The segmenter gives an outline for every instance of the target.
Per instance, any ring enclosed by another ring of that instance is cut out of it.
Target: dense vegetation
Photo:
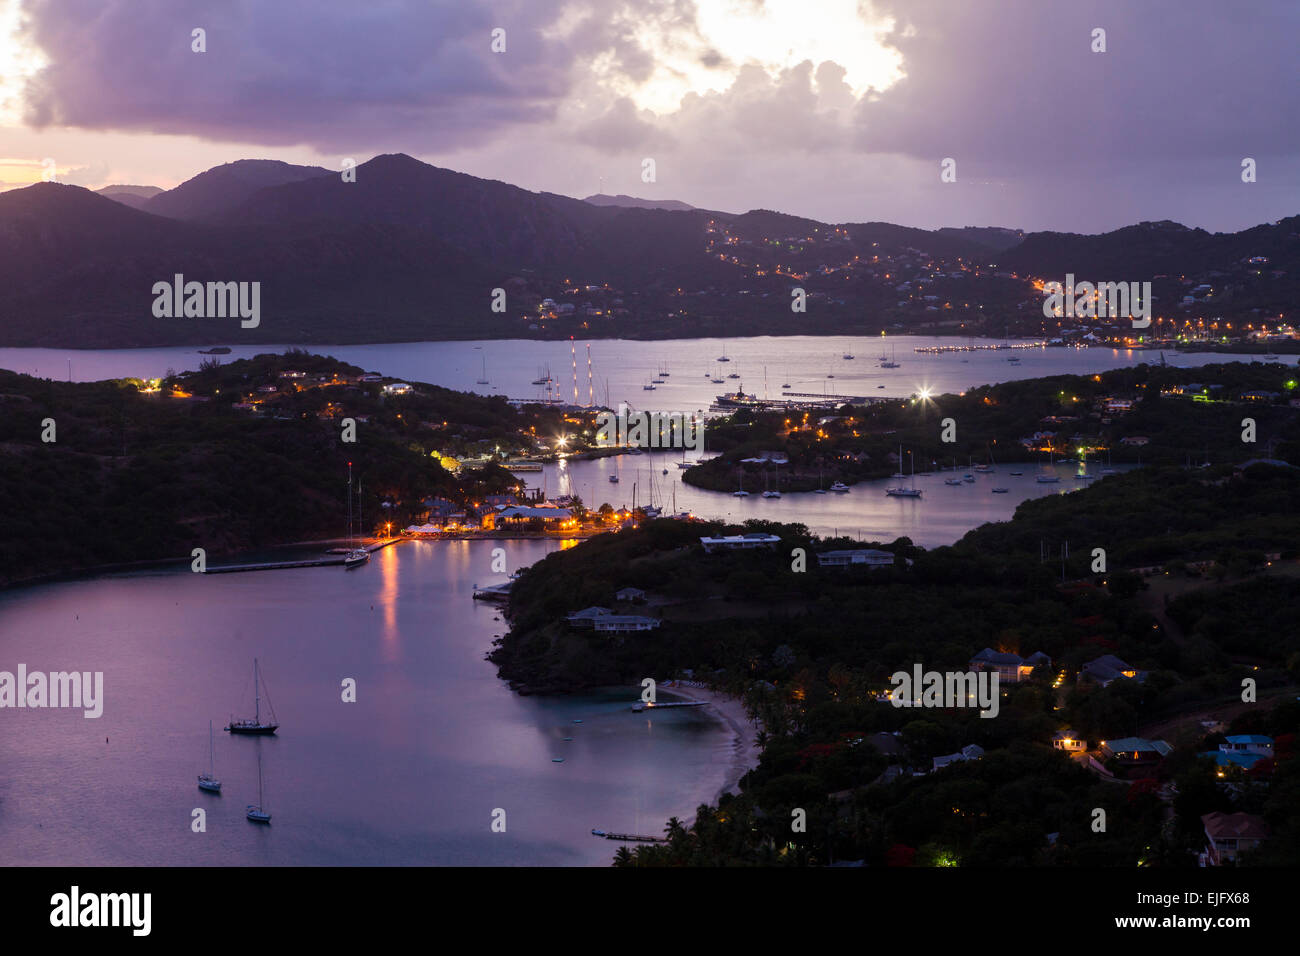
[[[923,551],[905,539],[874,545],[895,552],[895,566],[880,570],[819,568],[812,553],[851,542],[812,540],[804,527],[753,522],[738,530],[779,533],[780,550],[704,554],[697,541],[721,525],[660,521],[551,555],[524,573],[511,599],[511,629],[490,655],[504,676],[524,690],[556,691],[688,674],[740,695],[761,723],[762,761],[742,782],[743,793],[701,810],[692,829],[673,821],[668,844],[621,853],[624,864],[866,861],[872,864],[1190,864],[1203,841],[1198,816],[1219,808],[1262,813],[1278,831],[1267,858],[1295,860],[1297,832],[1277,794],[1295,793],[1295,765],[1278,758],[1274,789],[1265,775],[1239,776],[1230,794],[1217,785],[1212,766],[1194,756],[1221,743],[1194,724],[1169,735],[1177,750],[1150,782],[1106,783],[1049,746],[1052,732],[1067,726],[1091,741],[1156,732],[1166,721],[1238,702],[1243,677],[1257,680],[1262,706],[1236,716],[1234,728],[1264,725],[1281,738],[1300,729],[1300,707],[1276,702],[1294,697],[1300,657],[1295,639],[1273,630],[1294,619],[1300,473],[1259,464],[1234,477],[1230,469],[1154,468],[1106,479],[1080,493],[1027,502],[1011,522],[978,529],[952,547]],[[919,662],[928,670],[962,670],[984,646],[1025,656],[1041,650],[1053,659],[1023,684],[1007,687],[996,720],[968,710],[902,710],[876,700],[893,672]],[[615,637],[566,626],[563,615],[590,605],[611,606],[615,589],[630,585],[648,590],[660,629]],[[1148,582],[1122,568],[1177,554],[1167,578],[1184,591],[1165,608],[1148,598]],[[1075,679],[1083,663],[1113,653],[1147,674],[1103,688]],[[1067,563],[1064,585],[1059,559],[1040,560],[1040,536],[1058,541],[1066,530],[1084,557]],[[911,770],[973,743],[986,750],[985,757],[914,778]],[[1173,779],[1178,785],[1176,828],[1165,827],[1160,786]],[[1093,543],[1110,549],[1108,574],[1090,574]],[[1091,832],[1089,813],[1100,805],[1111,815],[1106,835]],[[807,811],[807,831],[790,831],[794,808]],[[1180,564],[1207,556],[1221,562],[1201,572]],[[884,732],[900,743],[881,752],[872,735]],[[1176,534],[1175,510],[1189,518],[1186,533]],[[807,549],[808,569],[799,571],[795,548]],[[904,770],[896,779],[881,775],[890,763]]]
[[[723,454],[684,472],[683,481],[712,490],[735,491],[742,467],[747,491],[759,490],[767,480],[777,482],[781,490],[804,491],[839,480],[849,483],[888,476],[899,470],[898,449],[903,448],[902,472],[947,469],[967,470],[972,463],[1045,464],[1055,457],[1077,458],[1082,447],[1094,469],[1111,464],[1173,464],[1236,461],[1272,454],[1300,464],[1300,413],[1283,402],[1299,394],[1300,373],[1295,367],[1255,362],[1205,366],[1194,369],[1141,365],[1090,376],[1063,375],[977,387],[963,393],[859,407],[845,406],[834,414],[740,411],[706,430],[706,446]],[[786,452],[788,466],[741,465],[742,460],[770,450]],[[1193,384],[1221,386],[1211,392],[1216,401],[1196,401],[1189,395],[1168,394],[1172,389]],[[1242,392],[1271,391],[1280,397],[1272,404],[1239,401]],[[1242,442],[1242,420],[1248,416],[1256,420],[1255,442]],[[1106,399],[1133,401],[1131,411],[1108,412]],[[1055,433],[1026,447],[1020,440],[1045,432]],[[954,423],[953,441],[944,442],[944,421]],[[1123,438],[1149,438],[1147,445],[1125,445]]]
[[[425,385],[406,397],[383,396],[380,383],[354,384],[361,370],[329,358],[294,352],[220,364],[209,362],[196,371],[168,377],[147,395],[140,380],[63,383],[0,371],[0,485],[6,497],[5,520],[0,526],[0,585],[43,574],[135,561],[188,558],[192,548],[203,547],[209,556],[291,542],[343,537],[346,533],[347,463],[352,460],[368,532],[390,520],[397,529],[410,522],[426,495],[443,495],[458,499],[515,488],[518,479],[495,464],[454,476],[429,452],[474,453],[527,447],[526,424],[548,434],[557,431],[552,423],[519,414],[501,398],[485,398]],[[341,442],[343,415],[358,417],[356,444]],[[264,415],[234,408],[252,395],[269,401]],[[285,370],[302,371],[312,386],[300,389],[278,377]],[[54,423],[54,441],[42,441],[48,419]],[[269,396],[255,390],[267,382],[279,389]]]

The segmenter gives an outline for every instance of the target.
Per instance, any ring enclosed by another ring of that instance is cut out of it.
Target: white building
[[[748,550],[762,548],[774,549],[780,541],[779,536],[763,533],[751,533],[742,535],[705,537],[700,538],[701,543],[707,553],[728,550]]]

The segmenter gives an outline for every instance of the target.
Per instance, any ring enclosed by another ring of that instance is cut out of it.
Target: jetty
[[[205,568],[203,573],[208,574],[316,567],[344,565],[346,558],[345,554],[335,556],[285,561],[232,565],[213,566]],[[405,538],[394,538],[365,547],[371,553],[401,542]]]
[[[595,836],[610,840],[621,842],[665,843],[669,842],[665,838],[641,835],[608,832],[594,828],[590,831]]]
[[[662,702],[648,702],[638,700],[631,705],[631,710],[635,712],[641,712],[648,709],[656,710],[669,708],[705,706],[709,701],[684,701]]]

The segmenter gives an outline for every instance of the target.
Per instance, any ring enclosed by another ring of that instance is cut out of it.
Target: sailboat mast
[[[260,686],[258,670],[258,661],[255,657],[254,673],[255,683],[255,722],[260,725]]]
[[[209,776],[214,776],[214,747],[212,723],[210,719],[209,723],[210,737],[210,772]]]
[[[352,497],[351,493],[352,487],[352,461],[347,464],[349,468],[348,479],[348,531],[349,549],[351,550],[353,543],[352,520]]]

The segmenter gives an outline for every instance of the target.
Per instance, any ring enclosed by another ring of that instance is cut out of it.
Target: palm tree
[[[620,846],[616,852],[614,858],[614,866],[623,867],[631,867],[634,863],[633,856],[627,846]]]
[[[685,839],[687,833],[681,822],[677,817],[674,816],[669,819],[665,828],[665,832],[670,843],[677,843]]]

